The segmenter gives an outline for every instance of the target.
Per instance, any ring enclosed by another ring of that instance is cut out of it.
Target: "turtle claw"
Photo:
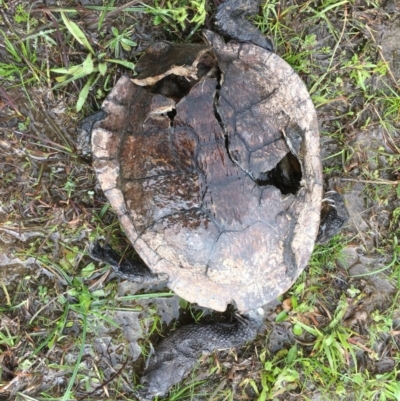
[[[262,308],[258,308],[258,309],[248,311],[247,313],[241,314],[240,313],[236,311],[234,315],[235,319],[240,323],[247,326],[252,326],[261,327],[264,317],[264,312]]]
[[[336,235],[347,221],[349,217],[349,214],[347,210],[343,199],[340,194],[335,191],[330,191],[325,193],[326,197],[321,202],[327,202],[321,212],[321,220],[319,230],[317,237],[316,242],[321,244],[329,241],[332,237]]]
[[[335,200],[330,198],[325,198],[320,202],[326,202],[332,207],[336,208]]]
[[[339,196],[341,199],[341,197],[336,191],[332,190],[330,191],[325,192],[325,196],[322,200],[321,202],[326,202],[330,204],[331,206],[336,207],[335,205],[338,198]],[[343,202],[342,198],[341,200]],[[340,203],[340,200],[339,201]]]

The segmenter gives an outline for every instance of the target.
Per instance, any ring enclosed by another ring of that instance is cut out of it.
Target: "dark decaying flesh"
[[[206,32],[209,46],[194,45],[182,65],[175,62],[161,70],[157,67],[164,51],[172,52],[175,45],[165,42],[147,53],[144,69],[138,64],[140,74],[132,81],[125,76],[120,79],[103,104],[107,117],[95,126],[92,136],[94,166],[102,189],[119,217],[122,226],[138,253],[154,273],[167,273],[169,287],[186,300],[222,312],[231,302],[242,312],[262,306],[290,287],[306,265],[314,245],[319,223],[322,192],[322,177],[316,114],[304,84],[291,67],[276,55],[257,46],[232,41],[225,44],[217,34]]]
[[[250,340],[254,339],[258,331],[262,325],[263,314],[256,310],[250,312],[247,316],[235,321],[231,323],[217,323],[205,325],[194,324],[185,326],[178,330],[168,337],[163,340],[150,360],[149,364],[144,375],[141,379],[141,383],[144,387],[137,392],[137,397],[142,401],[146,401],[158,396],[163,396],[171,386],[180,382],[195,365],[202,354],[209,354],[216,349],[229,348],[240,345]]]

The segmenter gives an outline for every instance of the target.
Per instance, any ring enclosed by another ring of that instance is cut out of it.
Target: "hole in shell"
[[[263,186],[272,185],[278,188],[282,194],[296,194],[299,189],[302,178],[302,174],[300,162],[296,156],[289,152],[284,157],[273,169],[267,172],[260,174],[258,178],[253,181],[259,186]]]
[[[168,116],[170,120],[170,124],[171,128],[173,126],[173,122],[176,115],[177,114],[176,109],[174,109],[169,112],[167,112],[167,116]]]
[[[174,74],[170,74],[159,80],[153,85],[144,87],[149,93],[159,94],[174,100],[176,102],[178,102],[188,94],[193,86],[198,82],[206,75],[211,76],[216,68],[215,61],[215,56],[210,52],[208,52],[203,54],[197,66],[197,74],[196,72],[197,79],[190,78],[186,76],[182,76]]]
[[[215,63],[216,58],[210,53],[205,53],[197,66],[197,80],[189,79],[186,77],[173,74],[168,75],[161,79],[153,85],[144,87],[149,92],[155,94],[159,94],[178,102],[183,98],[188,95],[193,86],[198,82],[206,75],[211,75],[217,78],[217,84],[215,90],[214,105],[214,114],[225,135],[225,146],[227,154],[232,163],[237,164],[240,168],[240,164],[236,163],[231,153],[229,146],[229,136],[226,132],[226,128],[218,109],[219,97],[219,91],[221,88],[222,72]],[[250,172],[246,172],[258,186],[262,187],[272,185],[279,189],[282,194],[296,194],[299,189],[302,178],[302,170],[301,165],[297,157],[292,152],[288,152],[272,170],[261,173],[255,178]],[[176,112],[176,108],[171,111],[166,113],[170,120],[170,125],[172,128]]]
[[[178,76],[174,74],[170,74],[159,81],[154,85],[145,87],[150,93],[159,94],[174,100],[176,102],[178,102],[189,93],[194,84],[199,81],[189,80],[185,77]]]

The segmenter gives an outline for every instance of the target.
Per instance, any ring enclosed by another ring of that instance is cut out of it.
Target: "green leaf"
[[[127,68],[134,70],[135,66],[135,64],[131,62],[124,60],[110,59],[106,59],[105,61],[122,65]]]
[[[267,399],[267,392],[268,388],[263,388],[261,393],[257,401],[266,401]]]
[[[92,262],[91,261],[88,265],[81,270],[82,273],[87,273],[85,274],[93,272],[95,269],[95,264]]]
[[[333,334],[331,334],[324,339],[324,345],[325,343],[328,347],[331,346],[334,341],[334,337]]]
[[[351,378],[353,382],[357,383],[359,385],[363,385],[365,381],[364,377],[361,373],[357,373],[351,376],[353,377]]]
[[[81,78],[94,72],[98,70],[93,65],[92,55],[89,53],[85,60],[81,65],[73,66],[68,69],[63,68],[53,69],[50,71],[57,73],[61,73],[70,75],[70,78],[66,75],[56,78],[56,81],[61,83],[54,86],[53,89],[57,89],[57,88],[70,82]]]
[[[179,303],[180,307],[184,309],[188,307],[188,302],[182,298],[179,298]]]
[[[83,70],[84,73],[89,74],[93,72],[94,70],[94,66],[92,58],[92,54],[88,54],[88,55],[85,60],[82,64]]]
[[[302,328],[299,324],[296,324],[294,325],[292,330],[294,335],[299,336],[303,333],[303,329]]]
[[[120,44],[125,51],[129,51],[131,50],[131,46],[130,46],[126,44],[122,41],[121,40]]]
[[[321,334],[316,328],[313,328],[304,324],[300,322],[296,322],[296,324],[304,330],[313,335],[317,337],[322,335]]]
[[[4,42],[6,45],[6,49],[14,58],[17,62],[21,62],[22,60],[17,49],[15,48],[14,47],[12,43],[8,38],[6,34],[1,30],[0,31],[1,35],[3,36]]]
[[[102,289],[98,289],[100,290],[96,290],[92,292],[92,296],[95,298],[104,297],[106,294],[104,290]]]
[[[66,68],[56,68],[49,70],[52,72],[62,74],[72,74],[72,69],[75,68],[81,68],[81,65],[77,66],[73,66],[68,69]]]
[[[288,317],[288,315],[286,311],[283,311],[279,313],[276,317],[275,321],[277,322],[281,322],[287,319]]]
[[[58,77],[57,76],[56,81],[59,82],[60,84],[64,82],[69,78],[66,76],[60,76],[62,77]],[[56,87],[52,88],[55,89],[55,88]]]
[[[134,41],[126,38],[122,38],[121,41],[121,45],[122,43],[131,47],[133,47],[137,45],[137,42]]]
[[[323,349],[329,364],[331,369],[334,371],[336,371],[336,361],[332,354],[330,347],[325,344],[324,343]]]
[[[392,394],[389,395],[391,395],[395,398],[392,399],[399,400],[400,400],[400,382],[396,382],[392,383],[386,383],[385,385],[387,388]]]
[[[61,15],[65,25],[74,38],[89,51],[94,55],[95,53],[88,40],[83,32],[75,22],[69,20],[63,12],[61,12]]]
[[[82,89],[79,94],[78,100],[76,106],[76,111],[78,112],[82,109],[83,105],[86,100],[87,96],[88,96],[91,85],[92,85],[93,79],[89,79]]]
[[[72,297],[76,297],[78,295],[78,291],[74,288],[72,288],[67,291],[68,295],[70,295]]]
[[[11,76],[12,75],[18,71],[18,68],[15,66],[11,64],[0,63],[0,76],[3,77]]]
[[[61,82],[60,83],[54,86],[53,89],[56,89],[60,87],[61,86],[65,85],[70,82],[74,81],[88,75],[88,73],[87,73],[82,70],[80,72],[76,74],[69,77],[69,78],[66,76],[56,78],[57,82]],[[97,68],[96,68],[92,70],[97,72]]]
[[[293,296],[291,298],[292,305],[292,309],[295,310],[298,306],[298,304],[297,297]]]
[[[297,346],[295,345],[291,347],[286,357],[286,361],[287,363],[291,363],[295,361],[297,357]]]
[[[105,63],[99,63],[98,66],[99,71],[102,76],[106,76],[105,75],[107,71],[107,63],[103,62]]]

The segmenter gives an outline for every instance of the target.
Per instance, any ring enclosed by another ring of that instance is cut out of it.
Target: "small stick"
[[[383,181],[367,180],[354,179],[344,178],[340,178],[341,181],[348,181],[360,183],[378,184],[391,185],[398,185],[400,182],[400,180],[395,181],[381,180]]]

